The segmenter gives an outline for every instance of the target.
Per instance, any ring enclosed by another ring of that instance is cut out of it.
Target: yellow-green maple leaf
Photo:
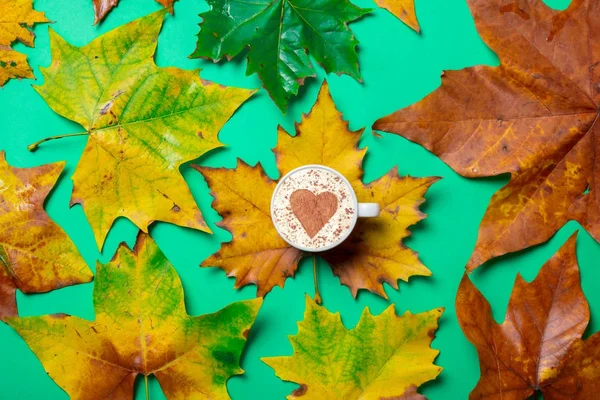
[[[13,42],[18,41],[29,47],[33,47],[34,43],[34,34],[27,27],[31,27],[36,23],[50,22],[45,18],[44,13],[33,10],[32,4],[32,0],[0,0],[0,87],[4,86],[9,79],[18,78],[34,78],[33,72],[28,64],[26,55],[16,51],[11,48]]]
[[[333,271],[356,297],[359,289],[366,289],[386,298],[383,286],[384,282],[397,289],[399,279],[407,280],[414,275],[428,276],[432,274],[419,260],[417,254],[401,242],[410,234],[407,228],[426,217],[418,208],[424,201],[423,195],[438,178],[399,177],[397,170],[393,170],[383,177],[368,184],[362,182],[362,161],[367,149],[357,149],[362,131],[351,132],[336,107],[325,84],[312,111],[297,127],[297,134],[293,138],[280,128],[278,145],[274,150],[280,172],[284,174],[302,165],[321,164],[339,171],[350,181],[360,202],[379,202],[382,212],[378,218],[359,219],[351,236],[338,247],[320,254],[331,266]],[[303,253],[291,246],[278,235],[270,216],[270,201],[277,182],[269,179],[259,167],[251,167],[241,162],[236,169],[195,167],[205,176],[215,200],[213,206],[224,218],[219,224],[233,234],[233,241],[224,244],[220,250],[202,263],[205,267],[217,266],[236,278],[236,287],[256,283],[259,296],[263,296],[276,286],[283,286],[286,278],[294,275]]]
[[[89,282],[94,277],[74,245],[63,230],[49,218],[43,207],[45,199],[57,180],[64,167],[64,163],[56,163],[33,168],[14,168],[7,163],[4,152],[0,152],[0,319],[17,315],[15,293],[17,289],[27,293],[36,293],[45,292],[73,284]]]
[[[96,319],[92,321],[62,314],[45,316],[7,319],[7,323],[21,335],[40,360],[50,377],[69,394],[72,400],[133,399],[134,380],[138,374],[156,376],[166,396],[173,400],[228,399],[226,383],[231,376],[243,373],[239,361],[249,331],[263,300],[257,299],[235,303],[213,314],[191,317],[186,313],[183,288],[177,273],[155,243],[145,234],[141,233],[133,252],[122,245],[114,259],[106,265],[98,265],[94,293]]]
[[[287,398],[291,399],[300,398],[304,400],[371,400],[408,398],[418,396],[415,389],[422,384],[436,378],[442,369],[432,363],[439,352],[430,347],[443,309],[436,309],[418,314],[407,313],[397,317],[393,304],[379,316],[374,316],[366,309],[356,327],[349,330],[345,328],[338,313],[332,314],[323,307],[318,305],[307,296],[304,320],[298,324],[298,334],[289,338],[295,351],[292,356],[262,358],[264,362],[273,368],[280,378],[300,384],[300,388]]]
[[[181,165],[221,145],[217,139],[218,132],[235,111],[253,92],[247,90],[224,87],[201,80],[197,71],[187,71],[175,68],[159,68],[154,62],[153,57],[165,12],[163,9],[109,32],[80,48],[71,45],[52,30],[50,36],[53,59],[51,66],[42,70],[46,84],[35,88],[55,112],[82,125],[89,135],[88,143],[73,177],[74,185],[72,203],[82,204],[100,248],[114,220],[119,217],[127,217],[145,232],[153,221],[158,220],[210,232],[179,170]]]

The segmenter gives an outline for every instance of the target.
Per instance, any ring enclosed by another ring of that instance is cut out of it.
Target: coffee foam
[[[272,210],[274,222],[282,236],[288,241],[293,244],[313,250],[318,250],[337,242],[351,229],[356,213],[354,201],[351,190],[346,181],[328,170],[317,168],[307,168],[298,171],[286,177],[280,184],[274,197]],[[290,200],[292,194],[301,189],[307,190],[316,195],[329,192],[336,196],[338,203],[337,210],[325,225],[311,238],[292,210]]]

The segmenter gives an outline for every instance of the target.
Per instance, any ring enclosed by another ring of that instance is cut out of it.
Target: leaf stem
[[[320,294],[318,283],[317,272],[317,264],[316,255],[313,254],[313,265],[314,279],[315,293],[315,297],[314,299],[317,304],[321,305],[322,303],[322,298]]]
[[[72,137],[81,136],[85,136],[89,135],[89,132],[83,132],[81,133],[68,134],[53,136],[49,137],[38,141],[28,146],[28,151],[32,152],[36,150],[38,146],[45,142],[58,139]]]
[[[145,388],[146,400],[149,400],[150,397],[149,396],[148,378],[148,376],[146,375],[144,375],[145,383]]]

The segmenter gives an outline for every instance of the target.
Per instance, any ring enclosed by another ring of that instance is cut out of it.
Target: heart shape
[[[324,192],[317,195],[310,191],[305,189],[300,189],[293,192],[290,197],[291,209],[311,239],[323,228],[334,215],[338,208],[338,200],[335,194],[328,192]]]

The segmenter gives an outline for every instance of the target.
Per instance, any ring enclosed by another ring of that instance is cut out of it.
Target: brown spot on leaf
[[[300,384],[300,387],[293,391],[291,395],[294,397],[300,397],[306,394],[307,390],[308,389],[306,384]]]
[[[415,385],[411,385],[406,388],[406,389],[403,394],[399,396],[389,397],[380,397],[380,400],[427,400],[425,396],[422,395],[417,392],[417,388]]]
[[[99,113],[101,115],[105,115],[108,113],[114,102],[114,100],[111,100],[105,104],[102,108]],[[112,124],[112,121],[111,122]]]
[[[428,337],[432,338],[430,339],[435,339],[436,329],[438,328],[434,328],[430,329],[427,333]]]

